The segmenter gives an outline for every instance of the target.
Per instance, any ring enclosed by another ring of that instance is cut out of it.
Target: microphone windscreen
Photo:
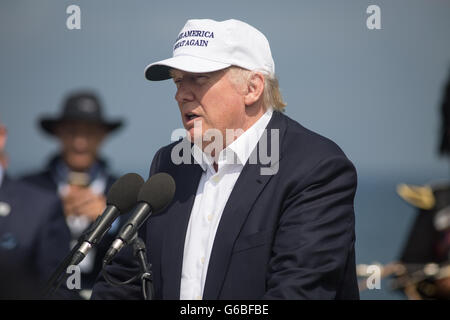
[[[125,213],[131,210],[137,202],[139,192],[144,184],[143,178],[139,175],[135,173],[128,173],[116,180],[109,190],[107,194],[107,205],[112,205],[119,209],[121,214]]]
[[[153,175],[152,175],[142,187],[138,195],[138,202],[146,202],[152,207],[153,213],[157,212],[163,208],[172,201],[176,188],[174,179],[170,175],[166,173],[158,173]]]

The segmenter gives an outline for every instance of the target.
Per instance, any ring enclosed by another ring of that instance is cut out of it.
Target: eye
[[[202,74],[200,75],[196,75],[194,78],[196,82],[201,84],[206,82],[209,78],[207,75]]]
[[[177,88],[179,88],[179,87],[181,84],[182,79],[180,78],[173,78],[173,81]]]

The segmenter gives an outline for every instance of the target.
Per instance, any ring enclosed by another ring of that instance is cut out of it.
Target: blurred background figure
[[[5,149],[7,137],[7,131],[5,126],[0,123],[0,170],[2,170],[1,172],[7,168],[8,164],[8,158],[6,154]]]
[[[6,174],[8,162],[5,149],[7,137],[6,127],[0,123],[0,299],[40,298],[40,291],[51,274],[57,267],[59,263],[69,251],[69,237],[65,225],[61,223],[62,208],[59,199],[53,194],[18,181],[11,180]]]
[[[450,188],[450,178],[444,183],[428,184],[424,186],[417,186],[402,184],[397,187],[398,193],[403,199],[417,208],[418,212],[400,257],[400,261],[405,267],[393,285],[399,288],[403,288],[409,299],[450,299]],[[450,76],[445,86],[441,107],[441,140],[439,149],[440,155],[448,157],[450,154]]]
[[[117,178],[109,173],[106,162],[99,157],[99,149],[107,136],[122,126],[122,121],[107,121],[104,117],[100,100],[94,93],[88,91],[71,93],[63,103],[60,115],[56,117],[44,117],[40,119],[40,126],[47,133],[57,139],[60,145],[59,153],[52,157],[46,168],[40,172],[25,175],[22,180],[44,190],[57,194],[61,200],[64,215],[61,215],[70,231],[71,247],[75,245],[76,241],[98,216],[101,215],[106,206],[106,193]],[[121,223],[117,220],[105,236],[102,242],[87,255],[80,265],[82,274],[81,283],[82,289],[90,290],[102,266],[102,259]]]

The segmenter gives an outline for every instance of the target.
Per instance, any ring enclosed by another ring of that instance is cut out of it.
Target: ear
[[[255,73],[257,72],[253,73],[252,73],[247,83],[247,92],[244,97],[244,102],[246,106],[252,105],[256,102],[262,97],[264,89],[265,81],[264,76],[260,73]]]

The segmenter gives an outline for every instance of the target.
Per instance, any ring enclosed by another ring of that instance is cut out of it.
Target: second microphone
[[[121,229],[118,235],[105,256],[103,263],[105,265],[109,264],[114,257],[121,249],[132,241],[140,228],[151,215],[159,212],[171,202],[175,193],[176,188],[174,179],[168,173],[157,173],[149,178],[147,181],[142,187],[138,195],[138,204],[134,212],[130,218]]]

